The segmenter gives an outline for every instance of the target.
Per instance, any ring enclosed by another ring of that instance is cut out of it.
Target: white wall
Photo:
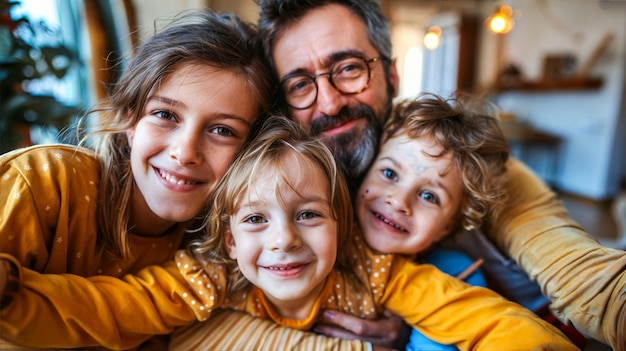
[[[530,123],[536,127],[561,137],[563,142],[560,154],[559,171],[555,184],[559,189],[594,199],[603,199],[612,197],[617,193],[620,181],[624,175],[624,146],[619,141],[624,139],[622,101],[624,97],[624,73],[626,53],[626,2],[617,1],[563,0],[511,0],[507,2],[522,12],[513,31],[508,34],[505,54],[507,59],[519,66],[527,79],[533,80],[541,78],[543,56],[550,53],[574,53],[581,65],[588,59],[604,35],[610,31],[614,36],[605,53],[593,68],[591,75],[604,78],[604,84],[599,90],[538,92],[529,93],[511,92],[497,97],[498,104],[521,120]]]

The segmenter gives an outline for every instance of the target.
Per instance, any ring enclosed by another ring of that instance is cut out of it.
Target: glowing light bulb
[[[439,46],[441,38],[442,30],[437,26],[434,26],[430,27],[425,35],[424,40],[424,44],[427,49],[432,50],[436,49]]]
[[[505,5],[498,8],[494,14],[488,19],[490,29],[494,32],[503,34],[508,32],[513,29],[514,25],[514,21],[512,17],[513,13],[512,6]]]
[[[495,32],[498,33],[502,33],[505,31],[506,25],[506,19],[504,18],[500,15],[494,15],[491,20],[490,24],[490,28]]]

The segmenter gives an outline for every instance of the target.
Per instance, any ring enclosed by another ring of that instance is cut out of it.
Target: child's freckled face
[[[448,153],[437,157],[427,156],[441,154],[442,147],[430,136],[410,138],[403,132],[384,142],[377,158],[368,172],[361,186],[355,205],[358,219],[368,244],[380,252],[414,254],[423,251],[449,233],[458,213],[463,192],[461,176],[453,161],[452,154]]]

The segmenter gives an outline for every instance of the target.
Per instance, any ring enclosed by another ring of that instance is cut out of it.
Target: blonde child
[[[69,336],[102,341],[117,337],[127,338],[147,333],[167,332],[172,324],[183,325],[195,319],[206,320],[215,309],[229,307],[294,328],[308,330],[319,320],[319,314],[326,308],[338,309],[365,318],[374,318],[387,308],[437,342],[457,344],[461,349],[541,350],[548,349],[571,350],[577,349],[556,329],[521,307],[486,289],[468,286],[428,265],[419,265],[399,256],[378,254],[368,250],[357,228],[353,226],[351,201],[347,185],[337,170],[332,154],[320,141],[312,140],[293,122],[280,116],[268,119],[258,135],[238,156],[215,192],[206,222],[207,228],[205,235],[192,243],[189,251],[179,251],[174,262],[146,268],[134,276],[124,276],[125,283],[107,276],[85,278],[72,276],[56,288],[65,289],[72,302],[57,305],[26,292],[21,302],[37,307],[41,318],[30,328],[60,342]],[[72,313],[72,324],[49,324],[55,310]]]
[[[105,275],[116,277],[138,272],[141,268],[170,260],[183,241],[185,232],[194,218],[206,211],[207,200],[226,171],[232,159],[248,137],[255,119],[270,107],[272,79],[255,36],[256,29],[233,15],[204,12],[185,15],[141,45],[119,81],[112,89],[110,99],[92,111],[93,129],[82,142],[92,148],[63,145],[42,145],[12,151],[0,157],[0,253],[2,272],[0,276],[0,306],[3,312],[14,315],[11,326],[0,330],[1,337],[11,339],[19,335],[31,335],[20,340],[27,347],[47,340],[39,334],[29,334],[28,324],[39,318],[39,310],[28,307],[12,313],[11,301],[19,299],[20,277],[36,273],[71,273],[80,276]],[[65,291],[54,289],[43,296],[65,300]]]

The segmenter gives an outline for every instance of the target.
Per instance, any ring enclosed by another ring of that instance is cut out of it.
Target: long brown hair
[[[166,28],[153,36],[140,46],[119,80],[112,88],[109,99],[91,110],[82,118],[78,129],[85,128],[85,135],[80,144],[94,148],[101,162],[100,197],[98,216],[99,231],[97,241],[101,250],[112,257],[123,259],[131,254],[127,236],[130,211],[129,203],[134,183],[130,165],[130,150],[125,132],[137,123],[141,117],[148,97],[179,67],[186,64],[199,64],[230,71],[245,78],[249,87],[263,104],[258,108],[259,114],[269,110],[274,82],[261,48],[255,27],[232,14],[217,14],[207,11],[187,13],[177,18]]]

